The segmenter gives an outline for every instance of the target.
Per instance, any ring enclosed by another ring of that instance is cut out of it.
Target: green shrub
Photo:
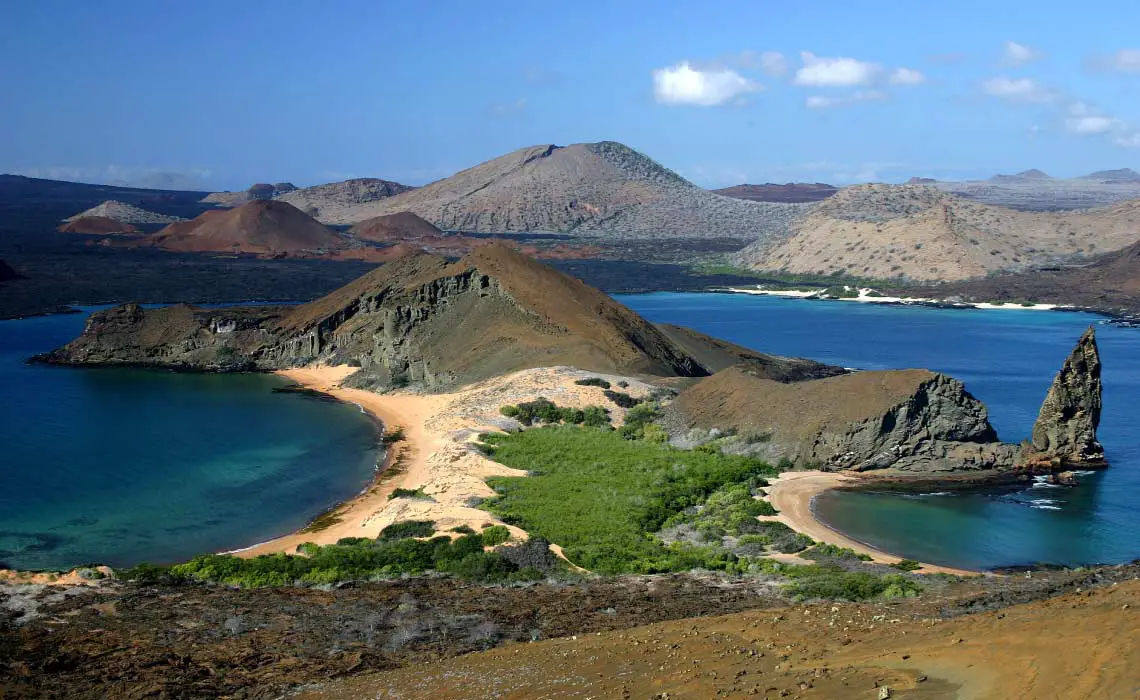
[[[588,427],[602,427],[610,425],[610,418],[608,410],[602,407],[590,405],[583,410],[584,416],[583,424]]]
[[[585,420],[585,413],[582,409],[570,408],[561,408],[560,410],[562,422],[570,424],[582,424]]]
[[[642,430],[642,439],[652,443],[666,443],[669,439],[669,434],[664,428],[656,424],[647,424]]]
[[[891,565],[892,567],[906,572],[915,571],[922,568],[922,564],[916,561],[908,559],[904,559]]]
[[[918,584],[899,574],[879,575],[863,571],[849,571],[837,566],[810,565],[804,566],[791,565],[780,569],[781,574],[793,579],[786,587],[785,591],[794,597],[802,599],[817,598],[840,599],[855,601],[881,597],[895,598],[917,595],[923,590]]]
[[[504,464],[539,475],[524,477],[498,477],[487,480],[499,495],[483,505],[508,523],[522,527],[532,535],[560,544],[569,560],[597,573],[650,573],[705,568],[726,570],[743,566],[735,555],[720,549],[678,544],[667,546],[653,535],[670,516],[703,502],[724,485],[745,482],[750,476],[775,473],[769,465],[748,457],[703,454],[640,440],[630,442],[613,432],[558,425],[509,435],[501,434],[488,437],[495,447],[494,459]]]
[[[631,409],[643,401],[633,397],[626,393],[610,390],[605,390],[604,396],[621,408]]]
[[[409,498],[421,500],[434,500],[431,496],[427,494],[421,489],[413,489],[397,488],[388,495],[389,500],[400,498]]]
[[[800,553],[799,556],[806,559],[818,560],[823,559],[834,559],[868,561],[872,560],[872,557],[866,554],[856,552],[849,548],[845,548],[826,543],[820,543]]]
[[[413,520],[394,523],[384,528],[381,532],[379,538],[385,540],[393,540],[407,538],[431,537],[435,531],[434,521]]]
[[[403,441],[405,438],[405,434],[402,427],[397,427],[382,436],[381,441],[384,445],[391,445]]]
[[[583,386],[588,386],[599,387],[605,389],[610,389],[611,385],[608,381],[599,377],[592,377],[588,378],[582,379],[576,381],[575,384]]]
[[[688,523],[708,540],[719,539],[725,535],[736,535],[759,532],[764,524],[755,519],[761,515],[774,515],[777,511],[767,502],[754,498],[747,484],[741,483],[727,484],[709,495],[698,511],[683,511],[672,516],[663,525],[667,527]]]
[[[510,540],[511,536],[509,529],[501,525],[496,525],[484,529],[481,534],[482,544],[487,547],[494,547]]]
[[[500,408],[501,414],[507,417],[516,418],[520,413],[519,407],[512,405],[505,405]]]
[[[465,524],[454,527],[449,530],[450,532],[454,532],[462,534],[475,534],[475,530],[467,525]]]

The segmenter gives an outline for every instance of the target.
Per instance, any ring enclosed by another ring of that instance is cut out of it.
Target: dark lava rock
[[[1033,429],[1031,444],[1036,455],[1057,461],[1061,465],[1076,465],[1099,464],[1104,462],[1104,451],[1096,436],[1102,405],[1101,365],[1093,327],[1090,327],[1082,336],[1055,379],[1047,395]]]

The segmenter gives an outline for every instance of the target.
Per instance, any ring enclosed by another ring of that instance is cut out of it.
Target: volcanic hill
[[[615,238],[734,238],[750,240],[785,236],[790,223],[800,217],[804,205],[744,201],[715,194],[696,186],[633,149],[613,141],[565,146],[543,145],[520,149],[423,187],[388,198],[341,209],[335,213],[322,210],[321,220],[330,223],[355,223],[379,215],[409,210],[442,229],[477,232],[571,232],[586,235],[608,235]]]
[[[66,219],[67,222],[73,222],[87,218],[107,219],[128,224],[167,224],[186,220],[180,217],[165,215],[145,210],[137,206],[119,201],[107,200],[96,206]]]
[[[230,210],[208,211],[190,221],[171,224],[149,238],[149,243],[162,249],[185,252],[219,252],[273,254],[307,253],[333,250],[345,247],[345,239],[288,203],[270,200],[255,200]]]
[[[999,270],[1023,269],[1122,248],[1140,238],[1140,200],[1127,201],[1106,208],[1072,212],[1027,212],[990,206],[951,195],[931,186],[874,184],[849,187],[813,207],[807,217],[793,226],[794,236],[775,243],[763,239],[735,254],[738,263],[756,270],[879,278],[905,278],[913,280],[957,280],[983,276]]]
[[[290,203],[314,217],[328,223],[344,223],[343,212],[352,210],[361,205],[382,200],[415,189],[415,188],[397,182],[374,178],[358,178],[299,189],[277,196],[280,200]]]
[[[137,234],[141,231],[132,224],[106,217],[85,215],[74,218],[60,225],[57,230],[62,233],[73,233],[97,235],[132,234]]]
[[[219,371],[284,368],[318,361],[330,364],[359,364],[363,369],[353,379],[363,384],[386,387],[413,383],[432,389],[466,383],[529,367],[567,365],[598,372],[668,376],[703,376],[740,362],[756,365],[758,372],[789,378],[830,376],[844,371],[813,362],[768,356],[674,327],[658,328],[598,290],[504,246],[493,244],[479,247],[454,264],[434,255],[415,253],[386,264],[321,299],[298,307],[244,307],[200,309],[182,305],[151,310],[128,304],[94,314],[79,339],[40,359],[63,364],[130,364]]]
[[[413,213],[407,212],[399,212],[394,214],[378,216],[361,222],[352,227],[348,232],[358,239],[377,242],[400,242],[417,239],[430,239],[440,237],[443,232],[438,228]]]

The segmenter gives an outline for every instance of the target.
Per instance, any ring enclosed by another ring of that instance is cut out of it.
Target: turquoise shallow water
[[[785,299],[742,295],[661,293],[620,297],[622,302],[654,321],[685,325],[763,351],[804,357],[860,369],[920,367],[943,371],[964,381],[969,390],[988,405],[992,421],[1002,439],[1015,442],[1026,438],[1053,377],[1085,327],[1103,320],[1091,314],[1013,310],[955,310]],[[1104,365],[1104,413],[1099,433],[1112,467],[1103,472],[1082,477],[1080,487],[994,489],[965,493],[927,495],[832,491],[815,500],[816,512],[823,520],[861,541],[915,559],[961,567],[985,568],[1034,563],[1073,565],[1125,562],[1140,556],[1140,330],[1097,325],[1098,337]]]
[[[76,314],[0,322],[0,542],[0,562],[22,569],[63,568],[90,562],[124,565],[185,560],[195,554],[247,546],[295,530],[332,505],[359,492],[371,480],[379,454],[376,425],[355,406],[271,391],[287,382],[270,375],[193,375],[131,369],[76,369],[24,364],[25,358],[60,345],[79,334],[86,315]]]

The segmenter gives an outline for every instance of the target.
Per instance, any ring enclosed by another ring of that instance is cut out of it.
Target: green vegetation
[[[749,525],[749,533],[739,538],[736,549],[737,553],[759,554],[769,547],[780,553],[790,554],[799,552],[815,544],[814,540],[805,535],[798,533],[788,526],[778,521],[758,521],[753,525]]]
[[[579,425],[584,424],[596,427],[609,424],[610,420],[607,409],[596,406],[588,406],[584,409],[560,407],[542,396],[533,401],[500,407],[500,411],[503,415],[517,420],[524,425],[565,423]]]
[[[858,289],[853,287],[840,285],[825,288],[821,293],[822,296],[831,298],[848,299],[856,298],[860,295]]]
[[[828,559],[871,561],[872,557],[866,554],[856,552],[849,548],[845,548],[825,543],[820,543],[798,554],[802,558],[815,560]]]
[[[504,543],[510,540],[511,536],[509,529],[501,525],[497,525],[486,528],[482,531],[481,536],[484,546],[493,547]]]
[[[450,532],[454,532],[462,534],[474,534],[475,530],[469,526],[464,524],[454,527],[449,530]]]
[[[751,458],[682,450],[644,440],[627,440],[613,432],[558,425],[509,435],[495,434],[484,437],[492,446],[493,458],[506,465],[533,473],[532,477],[495,477],[487,482],[500,494],[483,505],[507,522],[563,546],[566,555],[572,562],[598,573],[652,573],[702,568],[741,571],[748,565],[721,548],[663,543],[653,535],[673,516],[693,506],[701,505],[722,487],[747,481],[750,477],[775,474],[773,467]]]
[[[762,524],[755,517],[763,515],[775,515],[776,511],[768,502],[756,499],[748,484],[734,483],[723,486],[709,496],[702,505],[685,510],[670,517],[664,524],[666,528],[681,525],[690,525],[706,542],[720,542],[725,535],[735,536],[759,532]]]
[[[608,381],[599,377],[592,377],[583,379],[575,381],[575,384],[583,386],[588,386],[599,387],[605,389],[610,389],[611,385]]]
[[[406,438],[402,427],[396,427],[387,432],[380,438],[383,445],[388,446],[402,441]]]
[[[621,408],[630,409],[642,403],[642,399],[635,398],[626,393],[610,390],[605,390],[604,396]]]
[[[389,500],[397,498],[410,498],[424,500],[434,500],[431,496],[427,494],[421,489],[413,489],[397,488],[388,496]]]
[[[342,519],[338,514],[338,507],[325,512],[318,516],[310,523],[299,532],[305,533],[312,533],[321,531],[333,525],[342,521]]]
[[[908,559],[904,559],[891,565],[892,567],[906,572],[915,571],[922,568],[922,564],[916,561]]]
[[[505,582],[542,579],[558,563],[553,557],[534,550],[542,546],[501,547],[488,553],[484,547],[505,542],[510,533],[501,526],[487,528],[482,535],[468,534],[453,540],[445,536],[428,539],[416,539],[423,531],[430,535],[435,526],[429,521],[390,525],[380,538],[343,538],[334,545],[322,546],[307,542],[297,548],[301,556],[277,554],[245,559],[229,555],[202,555],[184,564],[166,567],[145,564],[122,572],[123,577],[144,584],[198,581],[246,587],[331,584],[351,580],[366,580],[435,571],[478,582]]]
[[[785,592],[797,599],[825,598],[830,599],[842,599],[854,601],[878,598],[890,599],[916,596],[922,592],[921,585],[901,574],[880,575],[865,571],[850,571],[836,565],[806,565],[784,564],[772,561],[763,561],[761,567],[765,572],[778,574],[792,580],[785,587]]]
[[[640,439],[645,437],[647,428],[656,428],[656,431],[651,433],[654,442],[666,442],[668,437],[663,428],[652,423],[660,417],[660,412],[656,404],[651,401],[634,405],[626,414],[623,425],[619,432],[622,437],[628,439]]]
[[[391,524],[382,529],[380,534],[379,539],[384,540],[392,540],[406,538],[419,538],[430,537],[435,533],[434,521],[409,520]]]

